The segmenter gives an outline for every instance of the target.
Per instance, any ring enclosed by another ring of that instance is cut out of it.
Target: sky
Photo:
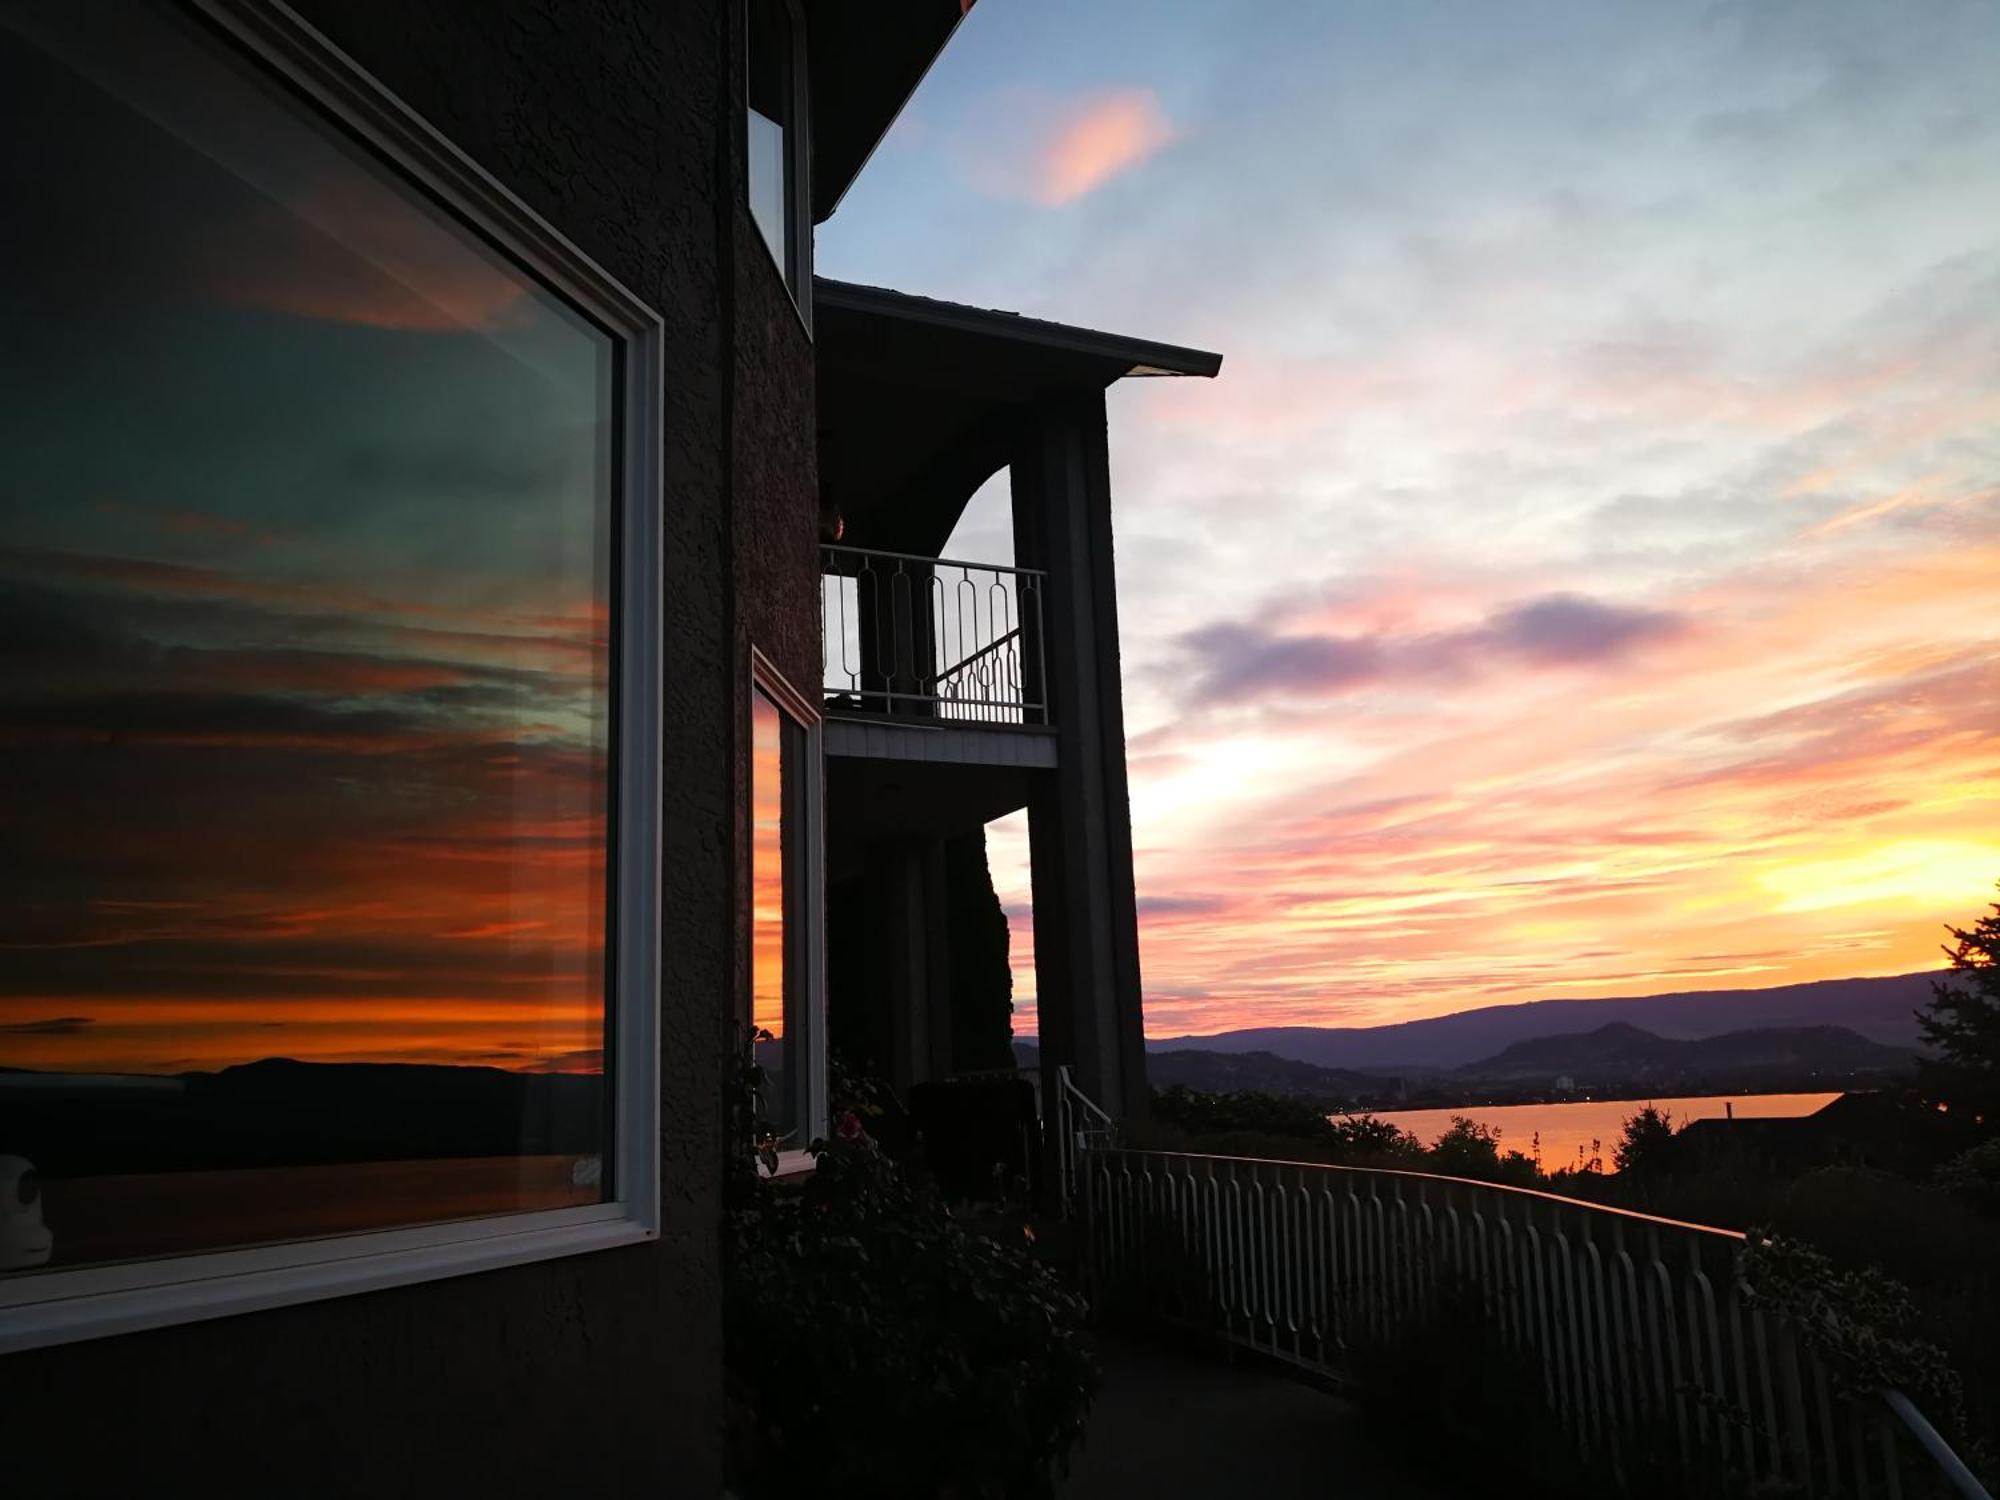
[[[1156,1037],[1274,1024],[1366,1024],[1525,1000],[1743,987],[1936,967],[1945,923],[1975,916],[2000,878],[2000,97],[2000,9],[1988,3],[1417,4],[983,0],[817,240],[821,273],[1223,352],[1217,381],[1126,381],[1109,395],[1120,612],[1147,1025]],[[1023,827],[1010,819],[990,839],[1031,1031],[1032,933]],[[949,554],[1006,559],[1005,482],[975,499]]]
[[[113,45],[92,37],[86,78],[0,29],[0,97],[65,129],[43,142],[10,131],[0,155],[0,194],[35,231],[0,238],[0,453],[0,1067],[169,1074],[281,1056],[323,1061],[478,1063],[522,1070],[597,1071],[602,1061],[612,363],[610,338],[437,217],[357,150],[269,105],[205,49],[182,67],[160,67],[150,11]],[[31,20],[58,33],[66,21],[52,9]]]

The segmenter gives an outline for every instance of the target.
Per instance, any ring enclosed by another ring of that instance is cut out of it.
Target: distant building
[[[1838,1164],[1907,1171],[1936,1164],[1962,1145],[1960,1133],[1944,1115],[1901,1090],[1844,1093],[1807,1116],[1702,1118],[1683,1125],[1677,1136],[1691,1152],[1705,1158],[1742,1158],[1778,1170],[1800,1170],[1816,1166]]]

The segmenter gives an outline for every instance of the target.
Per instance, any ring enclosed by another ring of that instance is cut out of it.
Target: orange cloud
[[[1059,101],[1034,91],[1013,91],[994,101],[996,108],[976,129],[969,147],[969,171],[976,186],[991,194],[1052,207],[1072,202],[1143,162],[1176,137],[1155,95],[1140,88],[1099,92],[1079,100]]]
[[[1503,673],[1430,688],[1416,708],[1394,682],[1366,685],[1334,704],[1262,703],[1173,725],[1176,756],[1136,756],[1132,764],[1148,1031],[1158,1036],[1247,1025],[1368,1023],[1534,998],[1728,988],[1934,968],[1943,922],[1970,916],[2000,870],[2000,660],[1990,635],[2000,551],[1955,538],[1922,546],[1892,539],[1848,559],[1778,557],[1660,599],[1703,625],[1598,674]],[[1392,623],[1451,613],[1446,588],[1428,598],[1394,575],[1303,610],[1302,620],[1373,624],[1377,590]],[[1183,795],[1176,788],[1206,758],[1239,759],[1253,739],[1273,769]],[[1488,608],[1477,579],[1459,603]]]
[[[1100,96],[1086,104],[1062,124],[1041,151],[1038,166],[1036,200],[1052,207],[1085,195],[1113,177],[1141,163],[1173,139],[1174,132],[1152,93],[1142,90],[1120,90]]]
[[[445,230],[395,192],[373,183],[354,181],[314,189],[220,232],[209,254],[209,274],[215,294],[235,305],[323,321],[410,332],[483,331],[526,323],[532,316],[529,283]]]

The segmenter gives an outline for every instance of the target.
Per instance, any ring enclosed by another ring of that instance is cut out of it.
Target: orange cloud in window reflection
[[[492,329],[524,323],[534,314],[528,284],[465,239],[442,233],[434,213],[420,213],[384,184],[359,179],[310,191],[283,205],[273,205],[219,233],[207,256],[212,289],[224,302],[316,320],[402,331],[445,332]]]
[[[154,562],[0,549],[0,639],[16,643],[0,695],[0,784],[34,790],[8,807],[9,859],[0,862],[0,1067],[169,1073],[259,1060],[456,1062],[521,1069],[593,1071],[601,1067],[607,768],[602,749],[605,615],[596,602],[486,595],[477,609],[418,602],[451,594],[405,583],[402,599],[362,599],[354,589]]]
[[[210,1070],[278,1056],[313,1062],[390,1062],[480,1065],[527,1071],[597,1071],[601,1066],[602,1032],[597,999],[573,996],[558,1005],[536,996],[523,1001],[456,999],[427,995],[380,999],[345,996],[236,1000],[120,995],[116,996],[0,999],[0,1047],[11,1066],[50,1071],[151,1074]]]
[[[779,711],[761,693],[753,693],[751,722],[752,886],[752,1024],[782,1039],[784,1032],[784,892],[782,836],[782,759],[783,723]]]

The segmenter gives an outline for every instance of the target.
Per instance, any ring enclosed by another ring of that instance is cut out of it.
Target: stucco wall
[[[17,1495],[715,1495],[720,1485],[722,1402],[718,1236],[724,1058],[746,963],[742,932],[743,661],[752,638],[809,693],[818,668],[810,345],[741,206],[740,10],[729,0],[292,0],[305,16],[662,314],[665,321],[665,805],[662,1056],[663,1238],[655,1244],[0,1359],[0,1486]]]

